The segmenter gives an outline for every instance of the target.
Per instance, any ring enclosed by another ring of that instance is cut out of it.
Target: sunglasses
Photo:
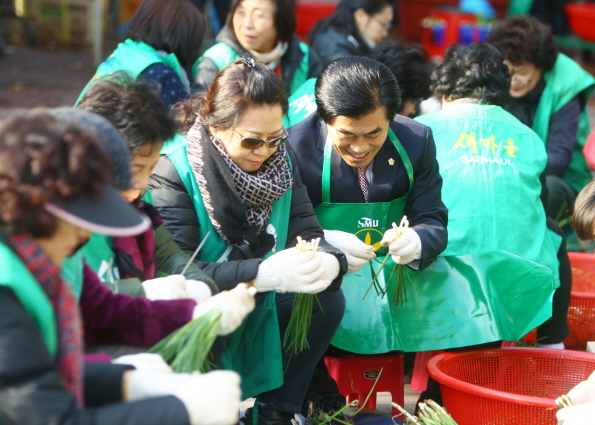
[[[241,147],[248,149],[256,149],[261,147],[266,144],[268,148],[275,148],[280,146],[288,139],[288,134],[283,129],[283,134],[268,141],[259,138],[247,137],[243,137],[233,130],[233,132],[241,141]]]

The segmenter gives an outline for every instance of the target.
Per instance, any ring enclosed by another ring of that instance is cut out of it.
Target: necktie
[[[366,167],[356,168],[357,172],[358,183],[359,183],[361,189],[366,203],[368,200],[368,182],[366,177],[367,165]]]

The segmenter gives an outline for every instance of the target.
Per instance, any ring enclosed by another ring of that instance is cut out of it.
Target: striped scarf
[[[51,260],[45,251],[30,238],[24,235],[20,234],[8,237],[17,254],[40,285],[50,301],[55,313],[57,327],[58,343],[56,358],[56,367],[64,385],[73,394],[76,404],[80,407],[84,406],[83,376],[83,334],[80,313],[76,298],[70,287],[60,276],[60,270]]]

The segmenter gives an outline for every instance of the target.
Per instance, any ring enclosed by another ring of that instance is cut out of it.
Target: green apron
[[[385,297],[378,296],[373,290],[363,299],[364,294],[372,280],[369,264],[356,273],[345,275],[342,288],[346,298],[346,312],[332,342],[337,347],[360,354],[377,354],[395,350],[410,351],[425,351],[452,348],[484,343],[500,339],[517,340],[551,315],[552,273],[549,268],[507,252],[495,250],[487,253],[443,257],[439,257],[423,270],[408,272],[414,286],[407,285],[408,301],[399,307],[393,304],[394,283]],[[316,213],[324,229],[348,231],[366,242],[378,248],[383,231],[400,221],[406,204],[406,197],[388,203],[340,204],[330,203],[330,159],[333,145],[327,141],[323,166],[323,203],[316,208]],[[399,152],[408,172],[411,187],[413,183],[412,167],[398,140],[389,131],[389,137]],[[383,287],[393,271],[394,263],[390,257],[380,279]],[[525,284],[521,287],[517,284],[521,281]]]
[[[198,72],[198,68],[200,64],[205,58],[209,58],[214,63],[218,70],[220,70],[234,61],[243,57],[225,42],[219,42],[207,49],[201,57],[197,59],[192,68],[192,75],[195,80]],[[309,67],[309,48],[307,44],[299,41],[299,49],[304,55],[298,66],[295,70],[294,74],[290,82],[290,86],[286,88],[289,94],[296,92],[308,79]]]
[[[583,99],[585,103],[581,112],[575,143],[573,149],[571,161],[563,178],[578,194],[584,186],[591,181],[591,174],[582,151],[591,129],[586,103],[595,88],[595,78],[572,59],[559,52],[553,69],[544,73],[546,83],[537,108],[533,122],[532,128],[543,141],[547,143],[549,133],[551,117],[576,96],[584,92]]]
[[[222,361],[223,368],[237,371],[242,377],[241,386],[244,398],[250,398],[283,385],[283,375],[282,352],[276,305],[276,292],[272,291],[266,295],[265,300],[257,305],[253,312],[249,314],[240,327],[228,337]],[[168,156],[176,168],[194,205],[200,227],[200,241],[204,239],[207,233],[210,232],[205,245],[199,254],[199,260],[206,262],[225,262],[232,248],[218,235],[209,218],[203,202],[199,187],[189,164],[186,152],[186,139],[179,135],[164,146],[161,153]],[[285,249],[291,204],[291,190],[273,204],[273,210],[266,231],[275,236],[276,243],[272,250],[265,258],[277,251]]]
[[[54,358],[57,350],[57,327],[54,310],[49,299],[39,284],[21,260],[7,245],[0,243],[0,269],[2,272],[0,275],[0,285],[11,288],[22,305],[38,328],[50,355]]]
[[[288,100],[289,106],[288,112],[284,117],[283,122],[284,128],[289,128],[294,125],[299,123],[313,113],[316,113],[317,107],[315,100],[315,87],[316,79],[312,78],[306,81],[301,87],[290,96]]]
[[[96,80],[104,77],[116,71],[127,71],[136,79],[141,72],[151,65],[157,63],[162,63],[172,68],[186,87],[188,79],[183,68],[174,53],[162,57],[154,48],[143,42],[127,39],[121,43],[120,42],[114,51],[105,61],[100,64],[91,80],[83,90],[74,105],[78,104],[90,85]]]
[[[386,249],[379,246],[385,229],[391,228],[392,222],[399,223],[404,213],[408,195],[413,185],[413,167],[405,150],[390,128],[387,135],[399,153],[409,176],[409,190],[405,196],[389,202],[365,203],[331,203],[330,198],[331,160],[334,149],[332,143],[327,136],[324,154],[322,177],[322,203],[315,208],[316,215],[323,228],[329,230],[339,230],[354,234],[367,244],[374,246],[378,255],[387,255]],[[379,297],[372,290],[365,299],[361,299],[371,281],[370,263],[367,264],[354,274],[346,274],[343,278],[342,288],[346,298],[346,310],[342,321],[331,343],[342,349],[359,353],[373,353],[390,351],[394,348],[383,349],[399,338],[395,333],[382,338],[381,335],[392,334],[391,317],[391,297]],[[395,264],[390,256],[379,278],[380,286],[385,285]],[[366,328],[365,332],[352,332],[354,325],[358,327],[358,322]],[[370,335],[378,336],[370,347],[367,341]],[[379,256],[379,261],[383,260],[384,256]],[[380,348],[377,340],[382,340]]]

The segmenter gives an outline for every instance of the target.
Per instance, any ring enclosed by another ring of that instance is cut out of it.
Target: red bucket
[[[432,378],[439,382],[444,406],[459,425],[556,425],[554,401],[559,396],[566,393],[579,382],[586,380],[595,369],[595,354],[568,350],[560,350],[533,348],[502,348],[494,349],[444,353],[434,357],[428,364],[428,372]]]
[[[565,6],[566,15],[567,14],[570,27],[574,33],[584,40],[594,42],[595,40],[595,4],[589,3],[570,3]]]
[[[570,332],[570,336],[564,341],[567,348],[581,350],[585,350],[587,341],[595,341],[595,254],[569,252],[569,256],[572,269],[572,286],[571,297],[567,319]]]

